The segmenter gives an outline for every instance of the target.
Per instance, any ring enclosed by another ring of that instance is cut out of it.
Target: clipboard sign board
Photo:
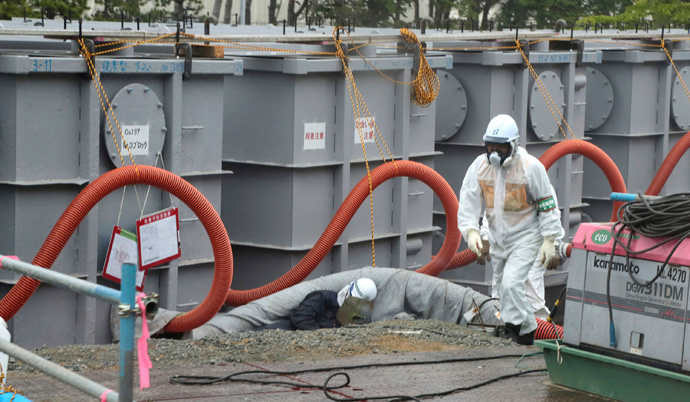
[[[122,272],[121,263],[138,261],[138,256],[137,237],[132,233],[117,226],[114,226],[106,257],[102,275],[105,278],[117,283],[121,283]],[[143,271],[137,270],[136,279],[136,291],[143,291],[144,283],[147,275],[147,271]]]
[[[171,208],[153,214],[136,221],[136,226],[138,242],[139,270],[145,270],[160,265],[180,257],[181,253],[179,237],[179,221],[178,208]]]

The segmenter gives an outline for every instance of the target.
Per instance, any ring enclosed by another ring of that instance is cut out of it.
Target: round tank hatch
[[[538,138],[545,141],[553,139],[560,129],[558,125],[562,120],[562,116],[564,112],[565,104],[564,88],[558,75],[551,71],[545,71],[539,74],[539,77],[544,86],[545,91],[544,95],[535,81],[530,91],[529,112],[530,125]],[[560,110],[560,114],[554,109],[554,105],[551,101],[555,102],[555,106]],[[549,102],[545,101],[545,95]],[[554,119],[554,113],[558,120]]]
[[[435,141],[444,141],[449,139],[458,133],[464,123],[467,113],[467,97],[463,86],[453,75],[444,70],[437,70],[437,76],[439,77],[440,85],[439,92],[436,104],[436,128]]]
[[[671,104],[672,110],[672,116],[675,122],[680,129],[686,131],[690,131],[690,101],[681,82],[680,78],[676,75],[672,88],[672,100]],[[690,67],[685,67],[679,72],[686,86],[690,85]]]
[[[606,122],[611,113],[614,102],[614,96],[612,87],[606,76],[598,70],[587,66],[586,73],[587,82],[586,97],[585,120],[585,131],[591,131],[597,129]]]
[[[111,100],[112,109],[115,114],[115,120],[110,112],[108,113],[110,124],[104,119],[103,134],[109,157],[116,167],[122,167],[120,153],[125,161],[125,165],[131,165],[130,153],[135,163],[142,165],[151,165],[155,163],[157,154],[161,152],[165,138],[166,130],[165,119],[162,104],[156,94],[146,86],[139,84],[129,84],[121,89]],[[124,146],[125,140],[129,147],[129,153]],[[113,130],[117,144],[113,139]],[[120,136],[120,128],[122,132]]]

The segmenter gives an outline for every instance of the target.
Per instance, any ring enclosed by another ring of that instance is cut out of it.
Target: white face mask
[[[501,157],[496,151],[490,153],[489,158],[488,158],[491,165],[495,168],[499,168],[501,165]]]

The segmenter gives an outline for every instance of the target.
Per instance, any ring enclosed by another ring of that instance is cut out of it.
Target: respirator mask
[[[496,150],[489,151],[488,147],[485,143],[485,147],[488,161],[493,167],[498,168],[505,165],[509,164],[512,157],[512,145],[508,151],[504,153]]]

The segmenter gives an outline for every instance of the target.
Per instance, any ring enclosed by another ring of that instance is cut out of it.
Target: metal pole
[[[124,12],[121,11],[121,30],[124,30]]]
[[[135,298],[136,276],[136,265],[129,263],[122,263],[122,269],[121,292],[120,316],[120,395],[119,402],[127,402],[133,400],[133,375],[135,324],[136,317],[131,311],[135,306],[136,302]],[[130,310],[124,313],[123,310]]]
[[[115,304],[120,304],[120,292],[116,290],[80,279],[64,274],[24,262],[7,258],[3,258],[1,264],[3,268],[11,271],[20,273],[43,282],[79,293],[87,295]]]
[[[42,358],[24,349],[9,342],[0,339],[0,351],[14,358],[27,364],[43,373],[71,386],[76,388],[89,395],[96,398],[100,398],[102,394],[108,390],[108,388],[92,381],[58,365]],[[106,396],[107,402],[117,402],[119,397],[117,392],[111,391]],[[46,270],[44,267],[40,269]]]
[[[286,19],[283,19],[283,35],[287,34],[286,33]]]
[[[136,20],[137,26],[137,30],[140,30],[140,17],[137,17]]]
[[[238,25],[245,25],[246,11],[246,0],[240,0],[240,20],[241,24]]]

